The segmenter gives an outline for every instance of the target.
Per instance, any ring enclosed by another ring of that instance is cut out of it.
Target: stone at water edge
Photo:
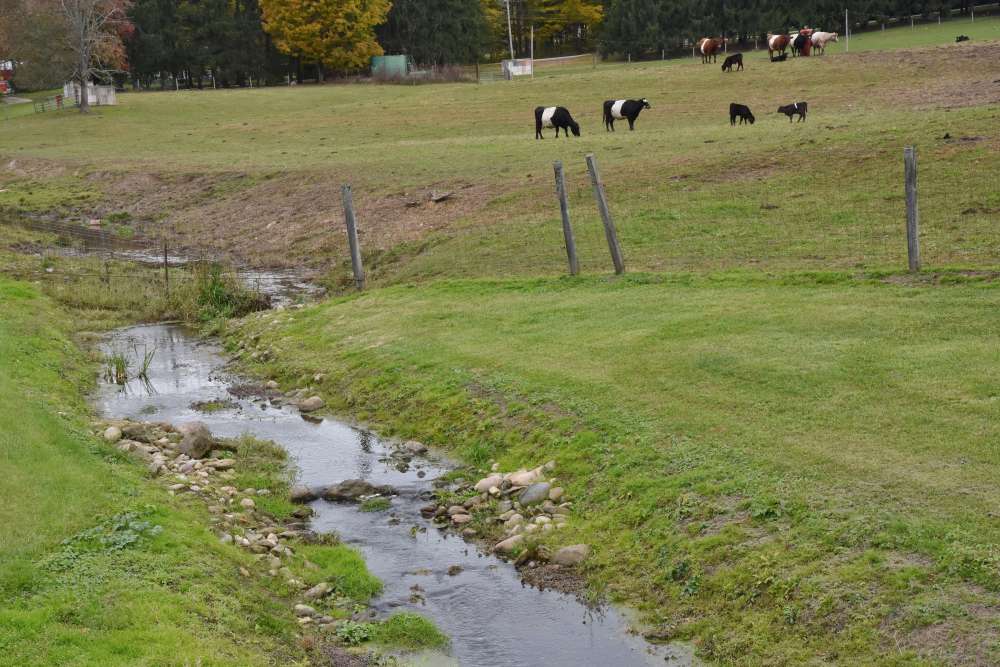
[[[548,499],[553,502],[557,503],[563,498],[564,494],[564,489],[561,487],[554,487],[549,490]]]
[[[295,485],[291,487],[289,494],[289,498],[292,503],[302,504],[310,502],[317,499],[318,495],[310,488],[304,485]]]
[[[323,399],[318,396],[313,396],[300,402],[298,407],[299,407],[300,412],[307,413],[313,412],[322,408],[326,405]]]
[[[296,604],[294,607],[294,612],[296,616],[303,617],[311,617],[316,615],[316,610],[310,606],[303,604]]]
[[[539,504],[548,499],[548,495],[550,490],[550,485],[545,482],[539,482],[527,487],[518,498],[518,500],[522,506],[527,506]]]
[[[106,441],[111,443],[115,443],[122,439],[123,433],[118,427],[114,426],[110,426],[104,431],[103,436]]]
[[[349,479],[341,482],[326,489],[322,497],[327,500],[336,501],[353,501],[357,500],[362,496],[385,495],[392,495],[396,491],[390,486],[386,485],[380,486],[376,486],[364,480],[358,479]]]
[[[447,513],[452,516],[459,514],[467,514],[467,510],[464,506],[454,505],[448,508]]]
[[[451,516],[452,523],[456,525],[463,525],[472,521],[472,517],[468,514],[456,514]]]
[[[589,546],[585,544],[577,544],[560,548],[555,553],[550,560],[553,563],[565,566],[575,566],[582,562],[589,556],[590,550]]]
[[[503,480],[502,475],[496,474],[482,479],[475,484],[474,488],[477,492],[482,493],[488,492],[491,487],[499,487]]]
[[[417,455],[426,453],[428,450],[427,446],[417,441],[411,440],[403,443],[402,448],[409,453]]]
[[[265,388],[269,390],[277,390],[279,387],[278,383],[274,380],[270,380],[265,383]]]
[[[541,478],[541,472],[536,468],[535,470],[529,471],[520,470],[507,476],[507,480],[515,487],[524,486],[528,486],[535,483]]]
[[[523,535],[516,535],[506,539],[498,543],[494,546],[494,552],[502,554],[508,554],[513,552],[525,539]]]
[[[183,436],[178,446],[178,451],[192,458],[199,459],[203,457],[210,452],[215,442],[213,437],[207,426],[202,422],[196,421],[181,424],[177,428],[178,432]]]
[[[309,589],[303,594],[306,599],[319,599],[327,595],[334,589],[328,582],[322,582]]]

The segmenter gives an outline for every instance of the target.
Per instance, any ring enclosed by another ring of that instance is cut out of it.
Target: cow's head
[[[574,136],[579,137],[580,135],[580,128],[578,123],[570,119],[569,126]]]
[[[833,34],[832,32],[832,37],[830,37],[830,41],[834,42],[838,42],[838,33],[834,32]]]
[[[642,105],[642,108],[646,109],[650,109],[651,105],[650,104],[646,98],[642,98],[638,101],[640,101]]]

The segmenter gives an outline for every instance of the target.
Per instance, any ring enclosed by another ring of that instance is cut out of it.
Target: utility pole
[[[511,60],[515,59],[512,35],[511,14],[510,4],[510,0],[504,0],[506,8],[508,29],[509,47],[510,48]]]
[[[845,52],[849,52],[850,36],[850,28],[848,11],[845,7],[845,23],[846,45]]]

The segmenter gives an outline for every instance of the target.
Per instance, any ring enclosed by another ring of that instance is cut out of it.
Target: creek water
[[[389,457],[390,449],[375,434],[333,419],[306,420],[291,408],[273,405],[261,398],[236,398],[227,390],[242,379],[228,372],[221,348],[174,325],[148,325],[118,330],[103,343],[106,350],[156,350],[149,372],[149,385],[121,387],[102,383],[95,401],[105,417],[171,422],[204,421],[217,436],[232,437],[247,433],[282,444],[294,459],[301,481],[308,485],[329,485],[352,477],[393,486],[398,492],[388,513],[361,513],[356,505],[314,501],[313,528],[320,532],[334,532],[362,553],[370,570],[384,582],[384,592],[372,605],[382,614],[402,608],[429,616],[452,641],[446,654],[426,654],[410,658],[411,664],[486,667],[545,665],[592,666],[694,665],[689,648],[679,645],[653,647],[629,631],[626,619],[614,608],[591,610],[569,595],[525,586],[513,566],[479,551],[475,545],[436,528],[420,516],[419,508],[426,503],[434,479],[449,469],[448,461],[432,455],[411,461],[409,469],[402,472]],[[193,410],[192,402],[233,400],[228,409],[206,414]],[[411,586],[420,586],[422,600],[411,601]],[[448,575],[450,566],[461,566],[458,575]]]

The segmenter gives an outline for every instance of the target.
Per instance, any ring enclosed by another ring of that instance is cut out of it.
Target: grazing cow
[[[788,47],[791,41],[791,37],[784,34],[773,34],[769,33],[767,37],[767,41],[769,58],[773,61],[775,61],[774,54],[785,55],[785,51]]]
[[[786,53],[782,53],[782,54],[775,56],[774,55],[771,59],[772,62],[784,62],[788,59],[788,54]]]
[[[838,42],[838,33],[834,32],[827,32],[817,31],[812,33],[811,38],[812,47],[820,54],[825,54],[825,48],[829,42]]]
[[[744,70],[743,57],[741,53],[738,53],[728,56],[725,60],[722,66],[722,72],[731,72],[735,64],[738,70]]]
[[[556,128],[556,137],[559,137],[559,130],[562,129],[567,138],[571,130],[574,136],[580,137],[580,131],[578,123],[575,122],[566,108],[558,106],[556,107],[538,107],[534,110],[536,125],[536,139],[543,139],[542,128]]]
[[[603,108],[606,131],[614,132],[614,120],[627,119],[629,124],[630,131],[634,129],[634,123],[642,110],[652,108],[646,98],[642,98],[638,100],[608,100],[604,102]]]
[[[791,123],[794,115],[799,115],[799,123],[805,120],[808,110],[808,106],[807,102],[798,102],[792,104],[781,106],[778,109],[777,113],[782,113],[789,117]]]
[[[734,126],[737,124],[737,117],[741,125],[745,122],[752,124],[755,122],[755,117],[747,106],[735,103],[730,103],[730,117],[731,125]]]
[[[969,36],[965,35],[960,35],[956,37],[955,42],[958,43],[968,41],[970,40]]]
[[[809,50],[812,46],[812,40],[809,38],[813,31],[808,28],[799,29],[799,34],[792,36],[792,56],[809,56]]]
[[[698,42],[697,47],[702,57],[702,63],[707,65],[710,61],[714,63],[717,62],[717,54],[722,51],[727,41],[725,38],[703,38]]]

